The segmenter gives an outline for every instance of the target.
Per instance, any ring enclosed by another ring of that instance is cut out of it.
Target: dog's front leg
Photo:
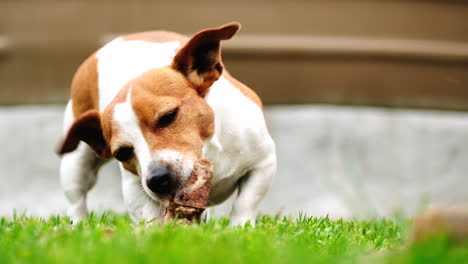
[[[98,169],[104,162],[104,160],[99,159],[91,149],[84,143],[80,143],[76,150],[63,156],[61,160],[60,171],[61,185],[70,204],[68,209],[67,214],[75,224],[88,217],[89,214],[86,202],[87,193],[96,183]]]
[[[133,221],[137,223],[141,221],[147,221],[147,222],[155,220],[161,222],[163,221],[165,212],[164,207],[162,204],[150,198],[144,191],[142,186],[140,177],[128,171],[120,164],[120,166],[122,177],[122,186],[123,196],[124,202],[131,217]]]
[[[243,225],[250,221],[252,225],[255,225],[256,210],[258,205],[267,192],[272,182],[272,180],[276,172],[276,161],[275,157],[272,157],[251,171],[240,180],[238,187],[238,195],[234,202],[230,218],[230,222],[231,226]]]

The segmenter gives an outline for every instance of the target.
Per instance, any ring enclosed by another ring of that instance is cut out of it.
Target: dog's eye
[[[133,156],[134,151],[133,147],[120,147],[114,154],[114,156],[118,161],[123,162],[130,160]]]
[[[178,106],[177,108],[162,116],[157,122],[157,128],[163,128],[168,126],[175,121],[176,118],[179,111],[179,110]]]

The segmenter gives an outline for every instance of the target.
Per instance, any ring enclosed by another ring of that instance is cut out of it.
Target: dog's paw
[[[230,220],[230,226],[232,227],[236,227],[240,226],[243,227],[247,225],[249,225],[253,227],[255,227],[255,218],[242,216],[232,216]]]
[[[72,224],[75,225],[84,220],[88,218],[89,214],[86,210],[76,210],[76,208],[69,208],[67,211],[67,215],[68,215],[70,219]]]

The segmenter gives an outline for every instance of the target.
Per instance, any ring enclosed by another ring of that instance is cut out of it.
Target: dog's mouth
[[[149,194],[153,199],[156,198],[162,205],[164,209],[164,222],[172,221],[175,217],[185,219],[189,222],[193,220],[199,221],[201,215],[205,209],[208,203],[208,200],[211,189],[211,183],[213,175],[213,167],[209,161],[201,159],[195,162],[193,170],[187,179],[183,184],[179,182],[174,192],[165,196]]]
[[[166,205],[172,200],[176,190],[180,188],[180,186],[175,189],[174,193],[170,194],[159,194],[155,193],[148,188],[145,184],[141,184],[143,190],[146,195],[152,200],[161,204]]]

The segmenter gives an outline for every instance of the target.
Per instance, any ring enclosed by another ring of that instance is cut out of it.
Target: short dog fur
[[[202,158],[210,160],[215,167],[209,204],[218,204],[224,201],[237,189],[237,193],[231,213],[231,225],[242,225],[255,219],[257,206],[268,190],[276,170],[275,146],[266,126],[260,99],[251,89],[235,79],[225,70],[221,60],[220,41],[230,39],[240,28],[239,23],[230,23],[220,27],[200,31],[189,39],[175,32],[157,31],[137,33],[116,38],[85,60],[76,72],[71,85],[71,98],[66,108],[64,122],[64,138],[58,151],[62,156],[60,170],[61,182],[70,206],[67,212],[73,221],[78,221],[88,216],[86,201],[87,192],[95,185],[98,169],[106,161],[113,158],[118,160],[121,171],[124,202],[134,221],[162,219],[170,196],[184,183],[191,172],[195,160]]]

